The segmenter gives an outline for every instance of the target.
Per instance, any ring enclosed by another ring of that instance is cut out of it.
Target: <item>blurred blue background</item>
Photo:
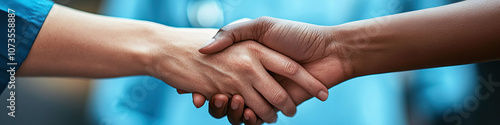
[[[498,62],[464,65],[366,76],[353,79],[329,89],[330,97],[325,103],[313,98],[298,106],[298,113],[292,118],[284,116],[280,113],[276,124],[283,125],[307,124],[374,125],[400,125],[409,124],[414,125],[455,124],[457,120],[448,118],[457,115],[462,124],[498,124],[499,112],[498,104],[499,95],[492,92],[488,99],[482,100],[476,104],[481,106],[472,110],[465,109],[467,116],[459,113],[460,107],[473,105],[475,101],[467,101],[468,97],[474,96],[475,90],[481,86],[480,79],[492,74],[495,80],[499,81]],[[336,25],[349,22],[450,4],[459,0],[313,0],[185,0],[90,0],[93,2],[77,2],[82,0],[54,0],[58,3],[86,11],[110,16],[152,21],[174,27],[198,27],[219,28],[233,21],[243,18],[256,18],[262,16],[268,16],[321,25]],[[76,90],[83,90],[80,95],[70,96],[84,99],[76,102],[82,103],[81,106],[75,103],[67,104],[79,106],[69,108],[51,109],[60,120],[73,124],[137,125],[162,124],[174,125],[195,124],[229,124],[226,118],[216,119],[210,116],[206,105],[199,109],[193,106],[190,94],[180,95],[171,87],[159,80],[148,76],[135,76],[128,77],[94,80]],[[51,123],[60,124],[60,122],[54,122],[34,115],[36,123]],[[58,111],[63,110],[67,111],[78,109],[74,114],[58,115]],[[37,79],[25,80],[27,84],[37,82]],[[65,83],[70,86],[74,83]]]

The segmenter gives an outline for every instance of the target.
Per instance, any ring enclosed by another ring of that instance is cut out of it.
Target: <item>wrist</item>
[[[128,45],[130,53],[130,57],[134,59],[135,68],[137,73],[140,75],[144,75],[155,76],[155,65],[159,59],[161,54],[168,53],[163,50],[165,46],[171,47],[171,40],[167,40],[167,35],[169,34],[165,33],[175,28],[167,27],[163,25],[150,22],[140,22],[137,31],[134,36],[139,39],[135,39],[134,45]],[[167,48],[170,50],[172,48]]]
[[[373,36],[366,33],[366,29],[362,26],[358,24],[357,25],[353,25],[349,24],[344,24],[335,26],[331,26],[325,27],[325,30],[327,38],[326,43],[331,56],[338,58],[342,65],[346,79],[349,79],[365,75],[369,75],[362,67],[367,64],[363,62],[371,62],[365,57],[366,53],[363,53],[370,44]]]
[[[201,75],[196,71],[206,71],[200,69],[205,63],[203,60],[203,55],[197,51],[201,46],[213,36],[217,30],[213,29],[195,29],[175,28],[164,26],[155,26],[150,30],[152,30],[149,37],[146,42],[149,44],[145,50],[142,57],[143,71],[147,75],[160,79],[171,86],[189,92],[214,92],[212,84],[197,84],[201,81],[206,82],[210,80],[205,75]]]
[[[150,28],[147,28],[149,33],[145,43],[148,44],[144,50],[139,54],[143,56],[140,61],[144,68],[143,69],[146,74],[144,75],[148,75],[156,77],[164,77],[164,75],[159,75],[158,72],[180,72],[175,69],[176,65],[183,65],[189,60],[201,55],[197,50],[218,31],[215,29],[204,29],[182,28],[175,28],[153,23]],[[161,63],[170,63],[172,67],[161,67]],[[184,63],[180,63],[179,61],[184,61]],[[165,71],[159,71],[160,69]]]
[[[403,49],[397,47],[399,43],[394,41],[395,33],[393,32],[389,32],[384,25],[372,20],[361,20],[363,21],[358,21],[330,27],[330,31],[332,40],[332,47],[342,50],[342,52],[347,63],[351,65],[352,74],[352,78],[367,75],[396,71],[400,71],[398,61],[393,59],[398,59],[404,56],[406,51],[395,51],[395,49]]]

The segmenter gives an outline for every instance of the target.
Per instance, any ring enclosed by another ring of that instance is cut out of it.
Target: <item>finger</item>
[[[229,46],[235,42],[238,42],[244,40],[258,40],[273,24],[275,22],[273,18],[267,17],[263,17],[249,21],[239,23],[222,27],[217,33],[212,40],[209,41],[199,49],[199,52],[207,54],[216,52],[220,51]]]
[[[245,123],[247,125],[258,125],[263,124],[264,121],[256,116],[254,112],[251,109],[247,108],[246,110],[245,108],[244,114],[244,118],[242,119],[243,123]]]
[[[225,116],[226,114],[226,108],[228,101],[228,97],[226,95],[222,94],[215,94],[211,99],[209,103],[209,113],[215,118],[221,118]]]
[[[328,97],[328,90],[325,85],[324,85],[303,68],[302,66],[293,60],[275,51],[268,49],[261,49],[260,51],[264,56],[260,56],[260,60],[262,64],[266,69],[275,73],[286,77],[292,80],[309,92],[312,95],[323,101],[325,101]]]
[[[241,121],[243,113],[245,107],[244,106],[244,100],[242,96],[238,95],[234,95],[229,102],[229,104],[230,108],[228,108],[227,117],[231,124],[235,125],[236,124],[241,124]]]
[[[287,91],[284,90],[280,84],[273,79],[273,77],[265,71],[264,67],[263,67],[256,69],[258,70],[262,70],[259,72],[265,72],[267,73],[262,74],[258,74],[259,79],[256,79],[256,82],[253,87],[271,104],[278,109],[284,114],[287,116],[292,116],[295,114],[296,110],[296,105],[288,94]],[[260,117],[261,114],[258,111],[257,113]]]
[[[192,93],[193,103],[197,109],[198,108],[199,108],[203,106],[204,104],[206,99],[202,94],[198,93]]]
[[[177,89],[177,93],[180,94],[185,94],[189,92],[183,90]]]
[[[244,111],[244,118],[242,120],[244,124],[245,122],[245,125],[253,125],[257,123],[257,117],[253,111],[251,109],[247,108]]]
[[[250,108],[252,108],[255,113],[265,121],[271,123],[276,121],[277,117],[277,110],[275,110],[275,108],[271,106],[271,104],[262,97],[260,93],[259,93],[254,89],[250,89],[252,90],[247,91],[247,93],[241,95],[243,96],[245,101],[245,105],[249,107]]]

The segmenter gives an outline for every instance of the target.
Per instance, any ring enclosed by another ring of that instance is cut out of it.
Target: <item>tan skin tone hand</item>
[[[440,7],[393,15],[377,18],[353,22],[337,26],[324,27],[266,17],[235,25],[230,25],[222,29],[215,37],[215,42],[198,51],[205,53],[212,53],[220,51],[233,43],[242,40],[255,40],[298,61],[305,69],[327,86],[330,87],[348,79],[360,76],[381,73],[445,66],[482,62],[499,59],[500,35],[500,1],[482,0],[469,0]],[[228,107],[228,118],[231,123],[238,124],[242,121],[246,124],[260,124],[259,118],[254,116],[251,109],[245,109],[243,114],[238,114]],[[287,83],[285,78],[285,82],[279,81],[297,104],[305,101],[308,96],[304,96],[305,91],[292,84],[282,84]],[[217,100],[245,102],[240,98],[230,100],[226,97],[216,95]],[[294,50],[304,54],[300,56],[294,56]],[[248,117],[250,120],[242,119],[242,115]],[[241,106],[236,111],[244,110]],[[321,33],[316,33],[319,28]],[[306,49],[311,47],[315,49]]]

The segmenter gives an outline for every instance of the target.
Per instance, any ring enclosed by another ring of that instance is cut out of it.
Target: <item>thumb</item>
[[[256,19],[233,24],[222,27],[213,38],[203,45],[199,50],[200,53],[208,54],[217,52],[221,51],[236,42],[247,40],[255,40],[257,41],[273,24],[272,18],[268,17],[261,17]]]

